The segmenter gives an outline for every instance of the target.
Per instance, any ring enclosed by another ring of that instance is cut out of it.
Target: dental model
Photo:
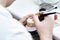
[[[33,17],[31,17],[27,19],[27,26],[30,27],[34,27],[34,22],[32,18]]]

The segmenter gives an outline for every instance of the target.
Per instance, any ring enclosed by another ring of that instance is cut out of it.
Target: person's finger
[[[24,17],[20,19],[20,21],[22,24],[26,24],[26,21],[28,18],[33,16],[33,14],[28,14],[30,15],[24,16]]]
[[[22,18],[22,21],[24,21],[30,17],[34,16],[32,15],[34,14],[30,14],[25,16]]]
[[[40,16],[40,13],[39,13],[34,14]]]
[[[33,18],[34,22],[37,24],[40,22],[38,18],[38,15],[34,15]]]
[[[33,16],[33,14],[30,14],[25,16],[22,18],[26,18],[26,19]]]

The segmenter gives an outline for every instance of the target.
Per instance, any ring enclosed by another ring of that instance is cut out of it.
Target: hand
[[[44,17],[46,18],[42,21],[39,21],[38,16],[39,15],[34,15],[33,17],[36,28],[41,40],[52,40],[52,35],[53,31],[54,21],[49,17],[51,16]]]
[[[26,22],[28,18],[33,16],[33,14],[28,14],[30,15],[24,16],[21,20],[20,18],[20,23],[23,23],[21,24],[26,25],[27,22]]]

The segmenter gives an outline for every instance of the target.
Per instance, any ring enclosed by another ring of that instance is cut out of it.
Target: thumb
[[[38,24],[40,22],[38,18],[38,15],[34,15],[33,18],[35,24]]]

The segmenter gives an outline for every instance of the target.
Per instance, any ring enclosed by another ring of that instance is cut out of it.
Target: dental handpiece
[[[44,14],[42,13],[41,15],[40,13],[39,20],[42,21],[44,20],[44,16],[45,17],[52,14],[57,14],[55,13],[59,14],[60,14],[60,13],[55,12]]]

